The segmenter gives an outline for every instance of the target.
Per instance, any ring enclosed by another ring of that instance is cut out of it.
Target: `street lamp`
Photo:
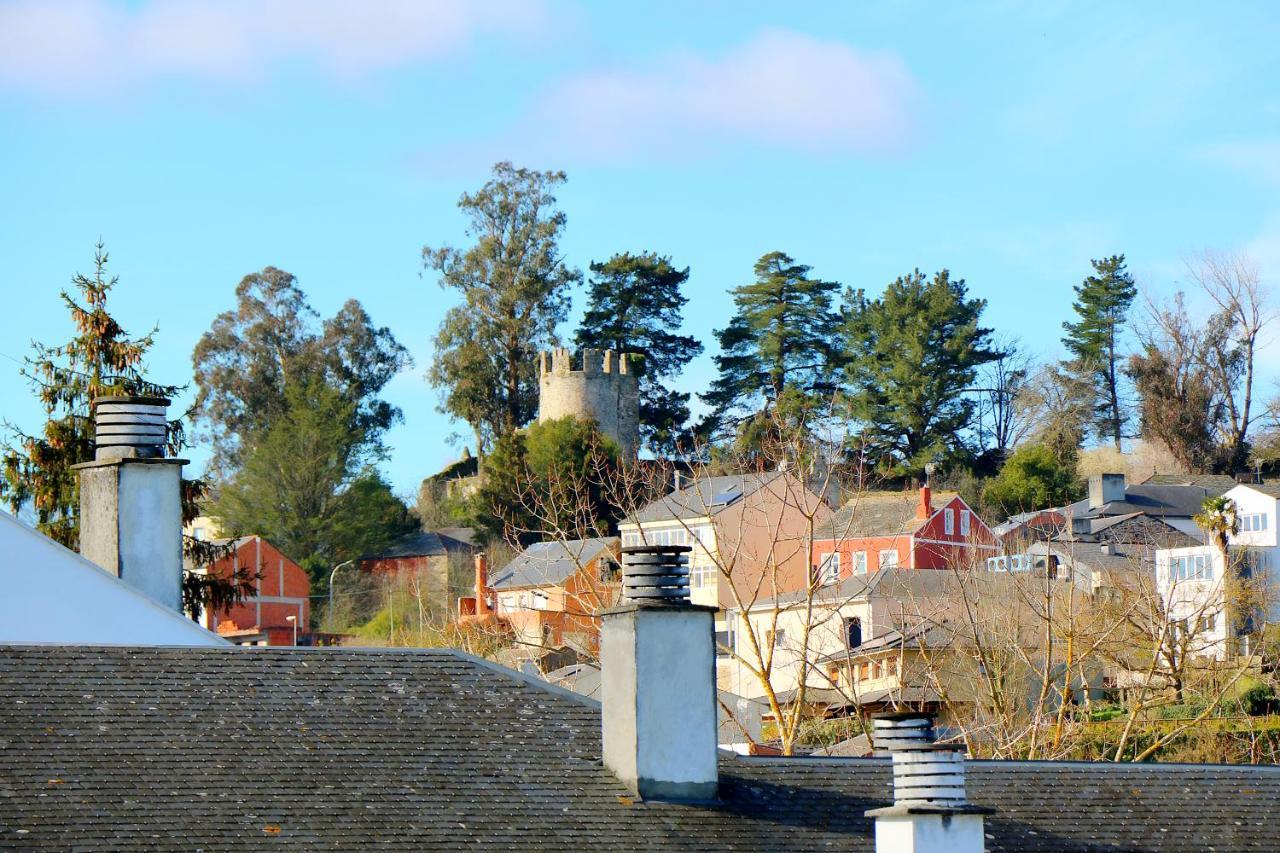
[[[334,581],[337,570],[344,566],[352,564],[355,560],[351,559],[343,562],[335,566],[331,571],[329,582],[328,595],[328,612],[326,616],[326,622],[329,628],[332,629],[332,619],[334,586]]]
[[[290,615],[285,618],[287,622],[291,623],[293,630],[293,646],[297,647],[297,617],[294,615]]]

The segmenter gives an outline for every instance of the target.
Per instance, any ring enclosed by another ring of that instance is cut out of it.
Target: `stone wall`
[[[639,436],[638,415],[638,375],[630,370],[628,353],[583,349],[580,363],[576,364],[568,349],[559,348],[539,355],[540,390],[538,418],[540,422],[568,416],[594,418],[603,433],[618,442],[624,458],[634,458],[638,451]]]

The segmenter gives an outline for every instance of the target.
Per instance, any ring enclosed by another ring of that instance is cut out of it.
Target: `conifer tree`
[[[990,348],[991,330],[979,326],[985,300],[968,298],[964,279],[952,279],[946,269],[928,279],[918,270],[891,283],[880,298],[869,301],[860,290],[846,293],[844,336],[848,355],[847,374],[850,414],[863,424],[863,437],[881,458],[887,473],[917,477],[926,464],[962,448],[961,432],[973,422],[974,402],[968,395],[980,366],[1000,356]]]
[[[1115,255],[1104,259],[1090,261],[1096,272],[1074,288],[1076,297],[1073,307],[1079,319],[1077,323],[1064,322],[1063,327],[1066,332],[1063,343],[1074,358],[1065,366],[1074,376],[1091,384],[1095,390],[1094,425],[1099,438],[1109,438],[1119,451],[1128,418],[1120,397],[1119,338],[1129,310],[1137,291],[1132,275],[1126,269],[1124,255]]]
[[[673,268],[669,258],[652,253],[621,253],[602,263],[592,262],[587,308],[574,342],[578,348],[610,349],[642,356],[634,368],[639,370],[641,438],[652,450],[670,452],[684,440],[690,395],[673,390],[669,384],[704,347],[695,338],[674,333],[681,326],[681,310],[688,301],[680,290],[689,277],[689,269]]]
[[[735,414],[774,412],[783,423],[803,423],[815,410],[824,411],[835,385],[832,377],[840,358],[837,329],[840,321],[832,300],[840,284],[808,277],[810,269],[781,252],[770,252],[755,263],[755,281],[732,290],[736,312],[726,327],[715,332],[722,352],[714,358],[719,375],[702,399],[714,409],[705,429],[710,432],[722,430]]]

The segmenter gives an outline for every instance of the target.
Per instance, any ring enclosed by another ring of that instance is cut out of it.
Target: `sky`
[[[1280,290],[1280,13],[1274,3],[1088,2],[579,3],[508,0],[257,0],[110,3],[105,0],[0,0],[0,415],[31,431],[41,414],[17,370],[32,341],[65,342],[71,325],[57,294],[77,271],[91,272],[94,243],[104,240],[120,282],[109,307],[132,333],[159,327],[147,373],[159,383],[190,383],[192,348],[217,314],[231,308],[240,277],[269,265],[290,271],[322,316],[354,296],[411,351],[415,360],[384,392],[405,416],[389,434],[384,472],[404,495],[461,452],[463,427],[437,412],[438,395],[424,380],[434,331],[452,299],[421,266],[422,246],[467,245],[458,196],[481,186],[497,160],[569,174],[557,198],[568,219],[562,250],[578,269],[622,251],[656,251],[691,269],[684,329],[709,345],[678,383],[683,391],[705,391],[712,377],[713,334],[731,316],[730,288],[748,282],[757,257],[783,250],[822,277],[877,293],[899,274],[948,268],[986,302],[985,322],[1046,359],[1060,356],[1061,324],[1091,259],[1123,252],[1142,287],[1160,299],[1188,285],[1187,262],[1205,250],[1248,253]],[[1280,347],[1264,352],[1265,383],[1280,375]],[[584,301],[579,292],[562,335],[571,336]],[[197,470],[208,453],[192,450]]]

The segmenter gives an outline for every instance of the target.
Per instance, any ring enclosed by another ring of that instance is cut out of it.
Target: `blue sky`
[[[987,322],[1045,357],[1056,357],[1073,285],[1089,272],[1089,258],[1124,252],[1141,284],[1157,295],[1186,286],[1185,260],[1206,249],[1249,252],[1271,282],[1280,281],[1280,19],[1273,3],[778,3],[341,2],[294,0],[115,4],[93,0],[0,0],[0,252],[5,310],[0,319],[0,413],[33,430],[40,416],[16,370],[30,340],[65,341],[69,322],[55,295],[75,271],[89,271],[94,241],[104,238],[120,281],[112,311],[131,331],[160,326],[149,372],[158,382],[189,382],[191,349],[217,313],[230,308],[239,278],[268,264],[290,270],[323,315],[354,295],[412,351],[418,363],[386,389],[406,417],[389,436],[388,475],[404,493],[460,451],[422,376],[447,298],[420,270],[421,247],[464,241],[456,197],[481,185],[495,160],[569,172],[559,200],[569,219],[563,249],[578,268],[619,251],[657,250],[692,268],[685,329],[708,342],[730,313],[726,290],[749,279],[755,258],[777,248],[814,267],[815,274],[876,292],[899,273],[948,267],[989,303]],[[704,391],[713,373],[706,357],[682,379],[685,390]],[[1280,358],[1272,346],[1263,369],[1273,381]]]

